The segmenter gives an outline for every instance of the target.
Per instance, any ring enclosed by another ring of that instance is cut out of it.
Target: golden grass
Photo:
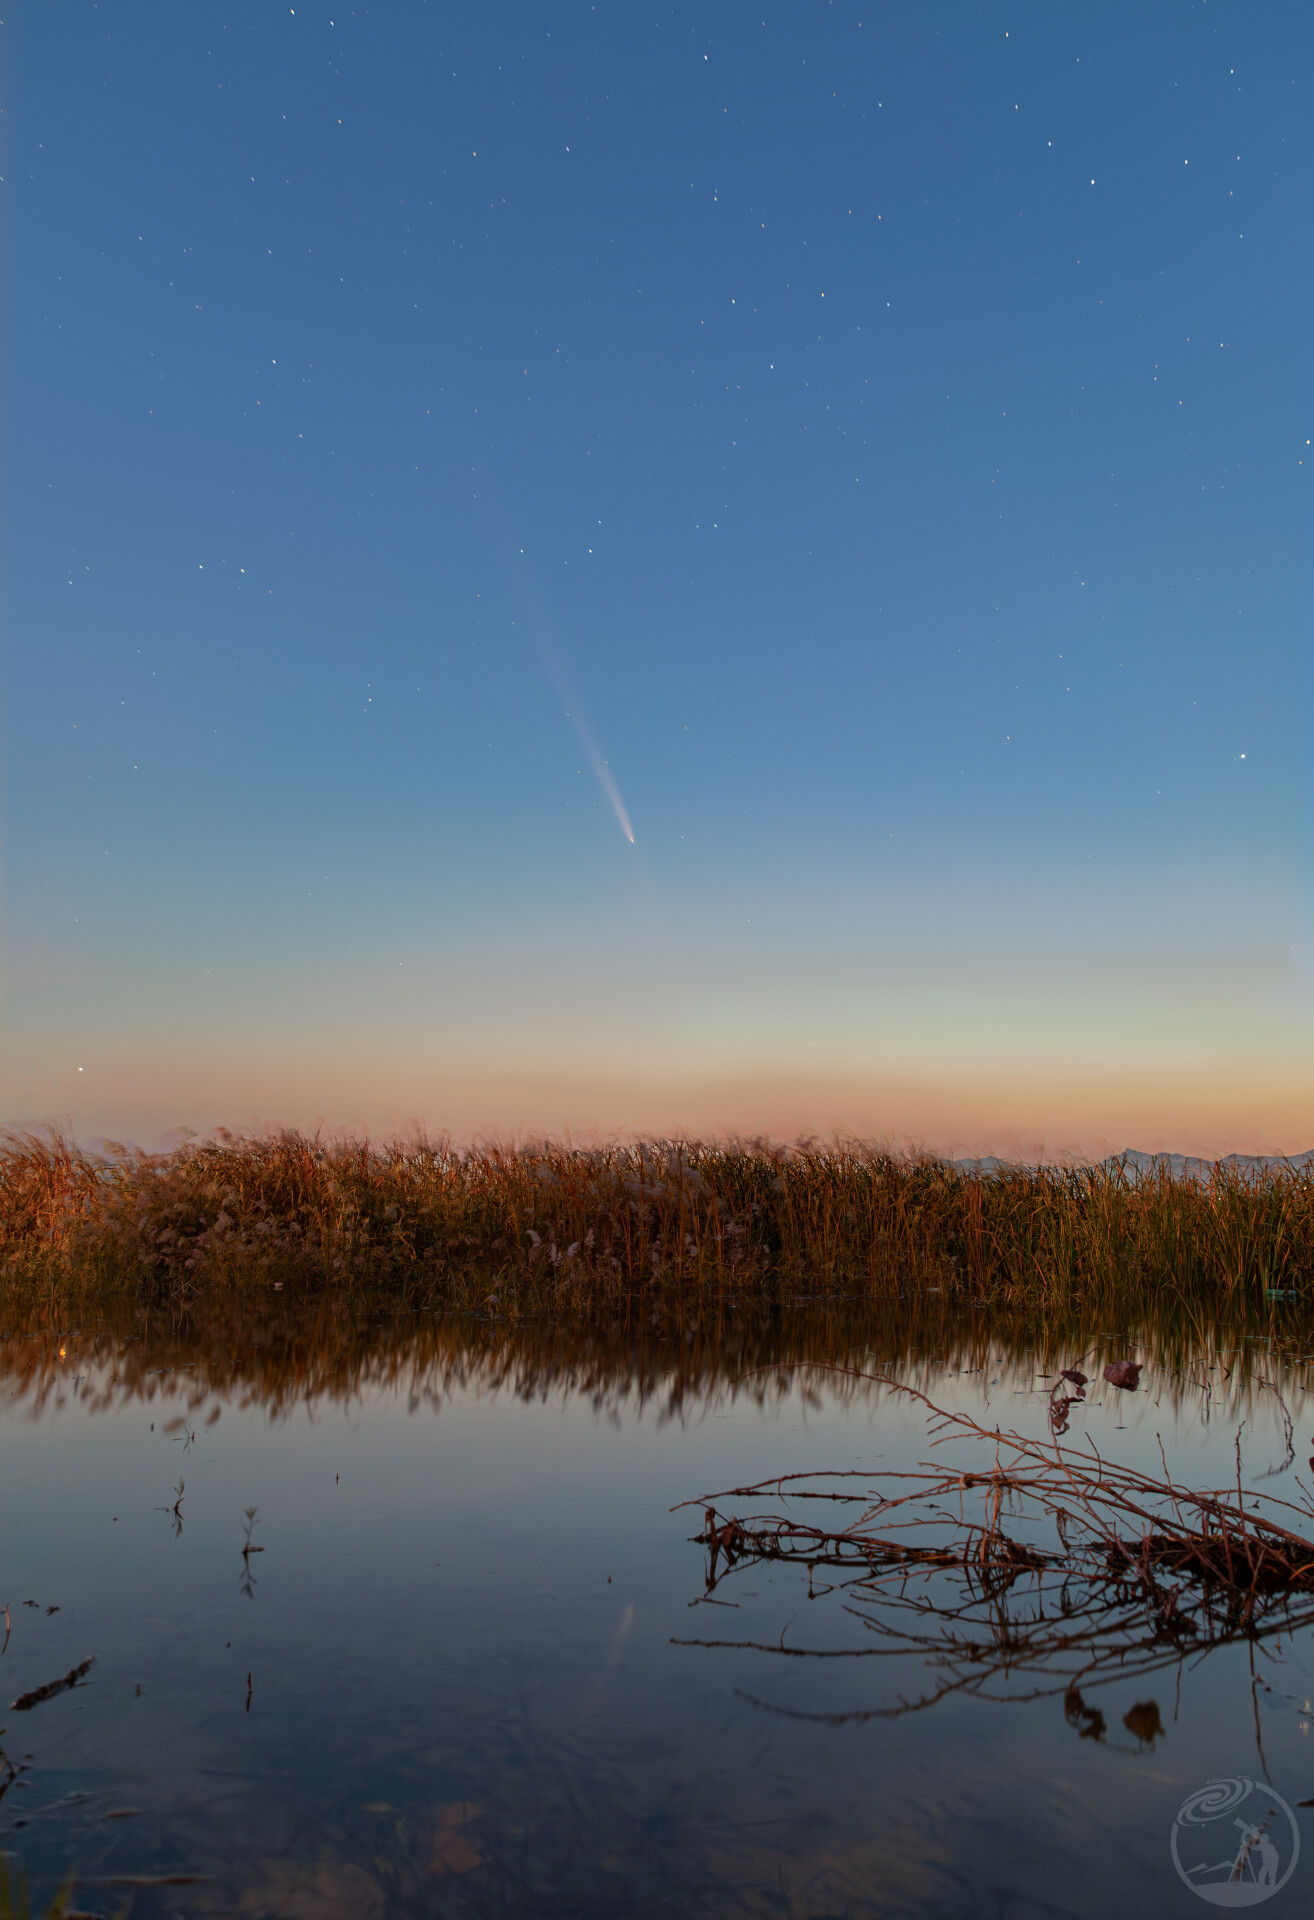
[[[56,1134],[0,1138],[0,1285],[11,1301],[118,1295],[152,1303],[279,1288],[465,1309],[492,1304],[500,1314],[629,1310],[637,1299],[783,1302],[835,1293],[877,1299],[914,1293],[1046,1313],[1174,1305],[1192,1315],[1263,1305],[1273,1289],[1303,1288],[1314,1268],[1314,1175],[1305,1170],[1248,1174],[1219,1166],[1204,1180],[1130,1176],[1118,1166],[977,1171],[858,1145],[654,1142],[579,1150],[558,1144],[458,1149],[446,1143],[331,1140],[291,1133],[190,1143],[166,1154],[85,1152]]]

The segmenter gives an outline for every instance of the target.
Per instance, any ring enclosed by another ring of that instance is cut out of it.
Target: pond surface
[[[858,1469],[874,1477],[936,1458],[922,1403],[823,1362],[897,1378],[985,1424],[1046,1436],[1054,1373],[1079,1359],[1093,1378],[1067,1437],[1120,1463],[1169,1467],[1186,1485],[1236,1487],[1238,1426],[1242,1485],[1298,1500],[1313,1428],[1303,1343],[1265,1329],[1202,1341],[1171,1327],[1135,1341],[1090,1330],[1048,1340],[894,1306],[880,1319],[801,1308],[795,1323],[581,1330],[356,1318],[291,1307],[261,1322],[14,1329],[0,1349],[4,1524],[0,1555],[3,1703],[38,1690],[95,1656],[79,1683],[4,1718],[0,1843],[40,1912],[69,1877],[78,1911],[334,1920],[391,1914],[1144,1915],[1200,1912],[1171,1854],[1177,1810],[1212,1779],[1252,1781],[1266,1821],[1279,1794],[1302,1830],[1313,1813],[1314,1638],[1304,1628],[1204,1649],[1171,1646],[1093,1686],[995,1660],[986,1687],[952,1687],[927,1653],[876,1644],[850,1589],[820,1566],[745,1561],[711,1586],[697,1496],[801,1470]],[[1309,1909],[1314,1857],[1276,1827],[1276,1912]],[[1118,1394],[1099,1378],[1104,1360],[1143,1360],[1140,1390]],[[1237,1820],[1216,1822],[1230,1858]]]

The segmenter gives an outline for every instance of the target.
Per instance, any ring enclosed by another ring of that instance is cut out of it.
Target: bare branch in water
[[[1234,1640],[1255,1642],[1314,1623],[1314,1502],[1302,1487],[1296,1501],[1243,1490],[1239,1471],[1235,1488],[1194,1490],[1173,1481],[1164,1460],[1162,1476],[1109,1463],[1092,1444],[1067,1450],[1056,1422],[1048,1440],[985,1427],[967,1414],[939,1408],[924,1394],[888,1376],[862,1375],[924,1404],[934,1447],[951,1441],[989,1445],[992,1458],[986,1466],[930,1462],[899,1472],[787,1475],[683,1503],[704,1509],[698,1540],[707,1550],[706,1594],[741,1568],[770,1559],[825,1569],[869,1644],[849,1649],[815,1649],[758,1641],[684,1641],[677,1644],[748,1648],[791,1658],[886,1658],[922,1654],[941,1678],[918,1699],[864,1711],[861,1717],[892,1717],[931,1706],[952,1693],[1002,1699],[1062,1694],[1069,1705],[1083,1685],[1147,1674]],[[1103,1717],[1083,1706],[1077,1715],[1084,1737],[1104,1737]],[[834,1524],[793,1509],[801,1499],[835,1506]],[[1158,1712],[1153,1702],[1143,1702],[1133,1731],[1139,1740]],[[834,1484],[866,1478],[864,1495]]]
[[[26,1711],[66,1690],[73,1688],[89,1670],[94,1660],[94,1656],[90,1656],[58,1680],[48,1683],[20,1696],[11,1702],[11,1711]]]

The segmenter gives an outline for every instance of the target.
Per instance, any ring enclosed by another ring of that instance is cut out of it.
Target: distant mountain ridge
[[[1137,1173],[1154,1173],[1166,1169],[1173,1178],[1206,1178],[1216,1166],[1228,1171],[1259,1173],[1298,1171],[1314,1167],[1314,1149],[1292,1156],[1231,1154],[1214,1161],[1203,1157],[1166,1153],[1147,1153],[1129,1149],[1100,1164],[1110,1167],[1120,1164]]]
[[[1098,1168],[1111,1171],[1121,1168],[1134,1178],[1157,1175],[1165,1170],[1172,1179],[1208,1179],[1217,1167],[1225,1171],[1246,1174],[1288,1173],[1314,1169],[1314,1149],[1292,1156],[1230,1154],[1215,1160],[1200,1156],[1127,1149],[1095,1163]],[[991,1155],[973,1159],[957,1159],[950,1162],[956,1169],[984,1174],[1009,1172],[1030,1164]]]

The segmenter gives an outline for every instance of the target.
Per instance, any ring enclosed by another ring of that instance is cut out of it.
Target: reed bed
[[[53,1299],[80,1289],[157,1301],[283,1286],[521,1313],[616,1310],[638,1298],[784,1301],[830,1294],[891,1298],[914,1293],[1045,1312],[1164,1299],[1201,1313],[1303,1289],[1314,1268],[1314,1171],[1215,1168],[1204,1178],[1139,1175],[1116,1161],[1095,1167],[973,1168],[857,1144],[657,1141],[579,1149],[553,1142],[469,1148],[424,1139],[383,1143],[286,1133],[192,1141],[168,1153],[88,1152],[56,1134],[0,1137],[0,1284],[29,1296],[43,1286]]]
[[[1292,1633],[1314,1622],[1314,1499],[1299,1480],[1288,1499],[1244,1487],[1238,1429],[1235,1482],[1227,1487],[1193,1489],[1174,1479],[1161,1452],[1160,1474],[1113,1463],[1090,1442],[1066,1446],[1058,1423],[1048,1440],[985,1426],[889,1376],[863,1375],[878,1386],[915,1399],[927,1409],[932,1446],[954,1443],[973,1456],[874,1475],[857,1471],[795,1473],[683,1503],[702,1508],[707,1597],[742,1569],[768,1561],[805,1564],[813,1597],[841,1590],[846,1615],[861,1625],[865,1645],[817,1650],[821,1659],[927,1655],[936,1679],[919,1698],[839,1717],[896,1717],[956,1694],[1001,1698],[1062,1693],[1072,1723],[1093,1728],[1100,1716],[1084,1704],[1080,1688],[1144,1675],[1223,1645]],[[810,1652],[781,1638],[778,1642],[687,1641],[681,1644],[739,1647],[796,1659]]]

